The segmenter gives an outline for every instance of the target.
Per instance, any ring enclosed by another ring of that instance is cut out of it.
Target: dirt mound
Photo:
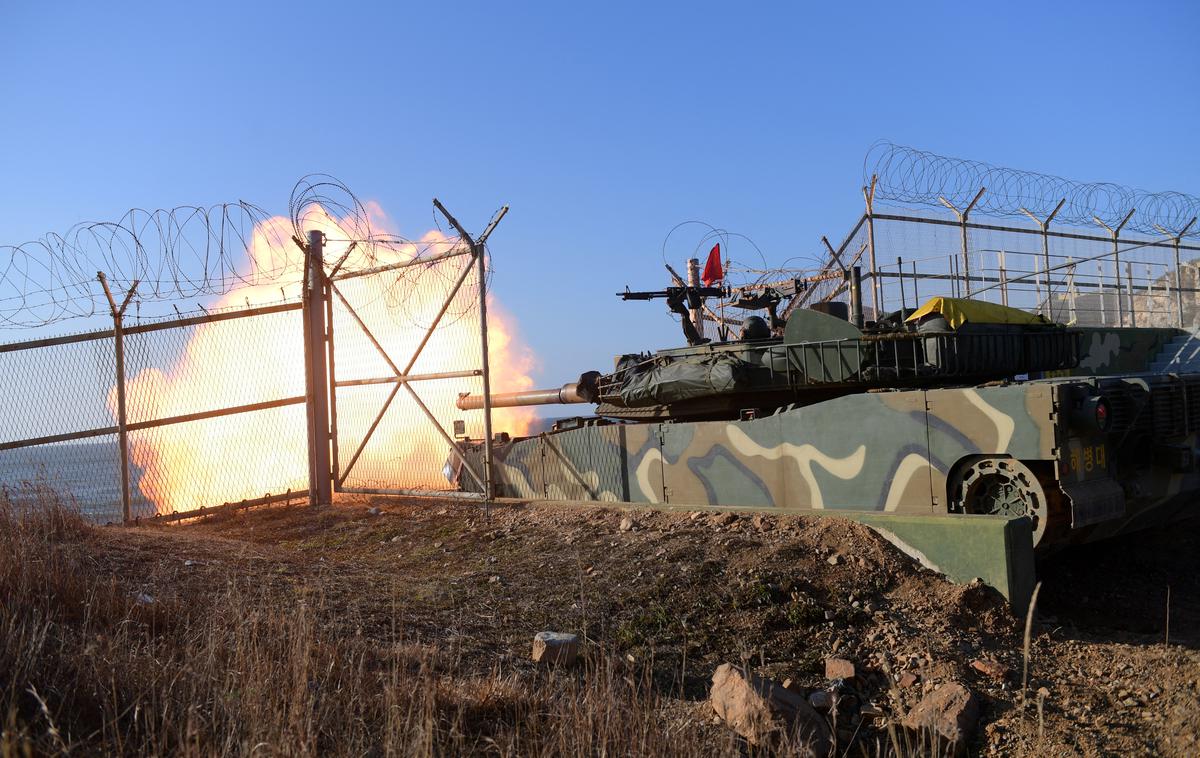
[[[825,692],[835,697],[829,719],[841,749],[855,741],[870,753],[907,751],[885,727],[941,684],[960,681],[981,700],[981,724],[973,736],[973,751],[1078,754],[1121,752],[1190,755],[1200,730],[1195,711],[1200,658],[1195,649],[1196,551],[1161,556],[1164,540],[1196,545],[1196,527],[1128,539],[1103,591],[1088,573],[1100,547],[1062,554],[1045,565],[1042,613],[1031,640],[1028,699],[1022,695],[1024,620],[1013,618],[1001,596],[983,584],[953,585],[912,561],[871,530],[856,523],[824,518],[523,505],[495,509],[489,520],[471,503],[381,498],[349,498],[330,508],[284,507],[209,518],[181,527],[103,530],[87,545],[89,563],[159,602],[199,606],[226,586],[252,587],[257,604],[312,608],[324,645],[356,644],[367,661],[386,658],[395,640],[426,653],[424,665],[482,682],[500,667],[533,688],[548,675],[528,660],[532,636],[543,629],[580,634],[589,665],[618,666],[614,682],[647,677],[663,727],[716,755],[733,744],[706,702],[712,674],[722,662],[743,665],[804,695]],[[1177,587],[1171,646],[1162,645],[1153,623],[1115,632],[1091,616],[1092,605],[1139,594],[1129,583],[1140,560],[1162,561],[1161,570],[1189,574]],[[827,680],[826,660],[834,656],[853,666],[854,678]]]
[[[531,632],[545,627],[579,631],[592,643],[633,661],[650,662],[660,688],[698,706],[706,696],[712,671],[722,662],[747,663],[757,672],[805,691],[828,688],[823,661],[832,655],[854,661],[861,673],[846,694],[897,716],[942,682],[964,681],[983,698],[975,750],[1089,754],[1120,750],[1189,754],[1200,730],[1186,706],[1197,702],[1198,558],[1198,526],[1175,527],[1061,553],[1044,564],[1041,618],[1032,631],[1028,697],[1022,695],[1024,619],[1013,618],[1003,598],[983,584],[955,585],[924,569],[862,524],[831,519],[541,506],[498,508],[489,523],[470,505],[373,498],[320,514],[277,512],[188,527],[192,530],[270,544],[295,538],[331,559],[383,559],[390,574],[428,581],[426,596],[438,596],[437,585],[456,589],[425,610],[465,608],[484,602],[491,610],[484,623],[465,622],[461,633],[480,661],[510,654],[518,666]],[[1162,598],[1146,586],[1174,576],[1176,648],[1158,644],[1162,630],[1146,607]],[[867,719],[855,724],[859,739],[888,743]],[[384,509],[378,518],[364,515],[372,505]],[[1126,617],[1129,630],[1111,628]]]

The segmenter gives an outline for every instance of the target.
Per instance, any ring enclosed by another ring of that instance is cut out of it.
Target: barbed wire
[[[301,178],[292,189],[287,219],[273,216],[259,206],[245,201],[207,206],[185,206],[154,210],[133,208],[116,221],[79,223],[64,233],[14,245],[0,245],[0,328],[33,328],[107,312],[109,306],[95,275],[102,270],[114,291],[125,291],[138,282],[134,306],[154,302],[173,303],[226,294],[243,288],[269,285],[287,286],[301,281],[302,269],[296,240],[303,240],[308,228],[336,229],[343,250],[353,241],[353,254],[342,261],[342,272],[366,269],[404,257],[416,260],[459,244],[458,238],[433,233],[416,241],[372,228],[372,211],[338,180],[322,173]],[[437,266],[413,266],[392,274],[388,295],[401,306],[395,313],[404,314],[403,303],[415,280]]]
[[[1025,217],[1022,208],[1040,219],[1048,218],[1060,201],[1065,201],[1054,223],[1077,226],[1095,227],[1094,216],[1114,227],[1132,210],[1137,209],[1125,228],[1150,235],[1179,234],[1200,212],[1200,198],[1180,192],[1149,192],[1106,182],[1093,183],[1079,182],[1052,175],[995,166],[979,161],[949,157],[881,140],[869,150],[864,160],[864,186],[870,183],[872,175],[878,176],[874,199],[897,204],[944,207],[939,198],[944,198],[959,209],[966,208],[982,187],[987,187],[972,212],[996,217]],[[1194,226],[1188,236],[1200,233]]]

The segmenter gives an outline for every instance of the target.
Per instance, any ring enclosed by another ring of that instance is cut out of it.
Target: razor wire
[[[372,268],[400,257],[415,261],[461,244],[458,238],[435,233],[414,240],[374,229],[373,212],[341,182],[326,174],[304,176],[292,189],[286,220],[248,201],[152,210],[133,208],[116,221],[78,223],[67,231],[16,245],[0,245],[0,328],[25,329],[108,313],[108,304],[95,276],[103,270],[114,290],[127,291],[136,281],[135,310],[143,303],[176,303],[204,297],[223,296],[240,289],[269,285],[288,286],[300,283],[304,271],[298,245],[313,222],[334,228],[346,255],[339,261],[331,255],[328,266],[339,265],[343,274]],[[414,280],[439,267],[417,265],[389,275],[396,317],[420,326],[421,319],[403,307]]]
[[[1180,233],[1200,212],[1200,198],[1180,192],[1150,192],[1107,182],[1080,182],[1048,174],[994,166],[980,161],[949,157],[881,140],[869,150],[864,159],[863,181],[866,186],[876,177],[875,200],[903,205],[943,207],[942,199],[959,209],[967,208],[981,188],[986,188],[972,212],[997,217],[1025,217],[1025,210],[1041,220],[1050,216],[1061,200],[1064,204],[1055,217],[1055,223],[1093,228],[1095,217],[1114,227],[1131,211],[1137,209],[1125,228],[1147,234]],[[1194,226],[1188,236],[1200,233]]]

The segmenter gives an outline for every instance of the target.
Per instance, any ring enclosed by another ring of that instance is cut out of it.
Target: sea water
[[[0,485],[14,503],[34,505],[45,500],[46,492],[51,491],[70,507],[77,507],[84,516],[98,523],[122,521],[121,488],[118,445],[116,439],[100,441],[80,441],[0,451]],[[152,516],[156,508],[138,490],[143,470],[130,463],[131,512],[135,516]]]

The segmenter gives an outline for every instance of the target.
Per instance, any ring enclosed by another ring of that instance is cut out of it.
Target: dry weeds
[[[646,674],[626,669],[610,656],[591,656],[582,668],[569,674],[545,672],[531,678],[499,667],[484,675],[466,672],[453,644],[441,649],[406,642],[399,631],[394,639],[334,638],[321,630],[322,598],[299,600],[287,610],[265,599],[249,584],[231,583],[214,595],[156,599],[112,576],[99,575],[87,558],[96,531],[50,493],[43,491],[39,508],[16,510],[7,499],[0,504],[0,757],[42,754],[209,755],[459,755],[483,753],[505,756],[713,754],[711,740],[701,745],[661,718],[662,705]],[[719,746],[717,754],[741,754],[732,736]]]
[[[925,681],[966,680],[984,699],[984,719],[971,750],[1004,754],[1140,752],[1188,755],[1200,728],[1187,710],[1196,679],[1194,581],[1178,578],[1173,607],[1185,645],[1164,648],[1161,627],[1113,640],[1099,627],[1063,628],[1079,614],[1070,598],[1100,595],[1066,560],[1050,567],[1042,604],[1063,619],[1038,619],[1025,645],[1020,621],[1004,615],[994,597],[948,584],[916,567],[866,530],[797,519],[719,525],[682,514],[641,514],[637,531],[619,533],[620,513],[506,509],[486,524],[467,506],[389,501],[354,502],[321,511],[282,508],[166,529],[91,528],[51,493],[40,490],[38,508],[27,512],[0,496],[0,758],[39,754],[336,755],[747,755],[748,748],[712,718],[704,700],[707,680],[717,662],[748,662],[760,674],[820,687],[824,655],[847,655],[874,672],[858,692],[898,716],[920,695],[920,686],[900,691],[884,671],[912,671]],[[532,633],[544,628],[582,632],[587,639],[584,665],[569,671],[541,671],[527,660]],[[889,718],[873,729],[858,724],[851,755],[928,755],[931,743],[902,733]],[[988,682],[970,670],[970,661],[983,654],[1012,668],[1011,683]],[[1036,718],[1019,719],[1022,663],[1030,655],[1030,688],[1039,690]],[[1118,710],[1117,699],[1142,698],[1146,705]],[[366,516],[366,505],[383,505],[383,516]],[[834,549],[846,556],[837,566],[826,561]]]

